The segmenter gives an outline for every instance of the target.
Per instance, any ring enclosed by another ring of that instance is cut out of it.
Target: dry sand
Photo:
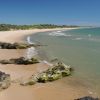
[[[10,87],[7,89],[0,92],[0,100],[74,100],[76,98],[81,97],[87,95],[89,95],[88,91],[86,89],[87,87],[76,79],[73,79],[73,77],[67,77],[60,80],[54,81],[56,82],[42,84],[38,84],[31,86],[21,86],[17,83],[12,83]],[[1,65],[0,63],[0,71],[3,71],[11,75],[12,82],[14,80],[21,80],[28,77],[34,73],[34,74],[40,71],[41,70],[45,70],[49,66],[43,63],[39,63],[41,64],[27,65]],[[26,30],[12,31],[0,32],[0,41],[7,42],[16,42],[23,41],[24,36],[25,36],[36,33],[36,32],[40,32],[51,31],[51,29],[34,29],[35,30]],[[25,55],[26,50],[0,50],[0,59],[4,59],[15,58],[20,57]],[[61,30],[59,29],[52,29],[53,30]],[[69,27],[68,31],[70,29]]]

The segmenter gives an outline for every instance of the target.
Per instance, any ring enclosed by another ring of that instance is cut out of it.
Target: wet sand
[[[77,81],[77,79],[74,79],[73,76],[64,78],[56,81],[55,82],[45,83],[46,84],[41,83],[41,84],[39,83],[32,86],[21,86],[17,83],[19,79],[20,80],[25,79],[29,77],[33,74],[37,73],[42,70],[44,70],[48,68],[48,65],[47,65],[43,63],[38,63],[40,64],[28,65],[13,65],[15,64],[7,65],[1,65],[0,63],[0,71],[3,71],[11,75],[12,84],[11,85],[9,88],[4,90],[0,92],[0,100],[74,100],[76,98],[83,97],[81,96],[92,95],[87,91],[87,87],[81,82]],[[50,29],[40,30],[36,29],[37,30],[34,30],[18,31],[0,32],[1,38],[0,36],[0,41],[9,42],[16,42],[23,41],[24,36],[26,36],[37,32],[41,32],[50,31]],[[25,56],[26,50],[2,50],[4,49],[0,50],[0,59],[4,59],[15,58],[23,56]]]

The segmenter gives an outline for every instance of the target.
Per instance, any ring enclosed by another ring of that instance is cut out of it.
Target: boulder
[[[11,83],[10,75],[9,74],[5,74],[5,73],[0,71],[0,89],[5,89],[9,87]]]
[[[35,58],[27,59],[23,57],[19,57],[21,58],[15,59],[15,64],[25,64],[23,65],[32,64],[38,63],[40,62],[36,59]]]
[[[99,98],[94,98],[90,96],[86,96],[86,97],[79,98],[77,99],[73,99],[76,100],[100,100]]]
[[[0,42],[0,48],[3,49],[26,49],[32,47],[45,46],[47,45],[34,44],[24,43],[12,43]]]
[[[25,57],[21,57],[16,59],[2,60],[0,62],[2,64],[23,64],[25,65],[38,63],[40,62],[36,59],[35,58],[27,59]]]
[[[66,64],[61,63],[57,63],[57,64],[53,66],[48,69],[47,70],[35,75],[32,75],[32,77],[26,81],[21,82],[21,85],[25,85],[23,86],[28,85],[32,85],[36,83],[36,82],[41,83],[49,82],[57,80],[66,76],[72,75],[71,74],[71,70],[70,69],[71,67],[64,65]]]
[[[12,43],[0,42],[0,48],[3,49],[24,49],[34,46],[33,44],[23,43]]]
[[[61,78],[67,76],[71,75],[71,72],[70,67],[66,67],[63,63],[57,63],[59,64],[55,65],[51,68],[50,68],[47,70],[41,73],[37,76],[38,82],[42,82],[45,83],[43,82],[53,81]]]
[[[3,64],[13,64],[8,60],[1,60],[0,63]]]

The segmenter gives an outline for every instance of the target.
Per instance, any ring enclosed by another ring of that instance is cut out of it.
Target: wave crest
[[[70,36],[68,37],[72,36],[70,34],[66,34],[61,31],[56,31],[58,32],[52,32],[48,34],[51,36]]]

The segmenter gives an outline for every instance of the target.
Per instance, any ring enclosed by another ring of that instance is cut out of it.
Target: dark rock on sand
[[[0,42],[0,48],[3,49],[26,49],[31,47],[44,46],[46,45],[35,44],[23,43],[12,43]]]
[[[24,49],[34,46],[33,44],[23,43],[12,43],[0,42],[0,48],[3,49]]]
[[[90,96],[86,96],[86,97],[75,99],[76,100],[100,100],[99,98],[94,98]]]
[[[10,75],[9,74],[5,74],[5,73],[0,71],[0,90],[3,89],[5,89],[9,87],[11,83]]]
[[[0,61],[1,64],[23,64],[25,65],[38,63],[40,62],[36,59],[35,58],[27,59],[23,57],[22,57],[15,59],[3,60]]]

